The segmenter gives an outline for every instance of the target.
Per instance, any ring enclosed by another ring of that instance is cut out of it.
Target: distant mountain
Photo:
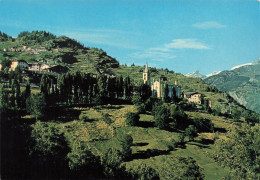
[[[216,75],[205,78],[204,81],[210,84],[215,86],[222,91],[226,91],[227,92],[236,100],[241,104],[248,108],[257,112],[260,113],[260,60],[254,61],[256,62],[236,66],[231,69],[232,70],[227,71],[223,71]]]
[[[187,77],[200,78],[205,78],[206,76],[202,74],[197,70],[197,71],[190,73],[184,75]]]
[[[216,75],[220,73],[221,72],[223,71],[214,71],[214,72],[207,75],[206,76],[205,78],[209,78],[208,77]]]

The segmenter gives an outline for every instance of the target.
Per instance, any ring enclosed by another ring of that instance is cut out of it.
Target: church
[[[165,88],[168,88],[168,97],[173,98],[173,97],[177,97],[180,98],[181,96],[181,88],[177,85],[177,81],[175,81],[175,84],[168,84],[167,82],[167,78],[165,77],[161,77],[157,80],[155,82],[154,78],[152,82],[151,81],[151,77],[149,69],[147,62],[144,70],[143,73],[143,78],[144,84],[146,84],[150,86],[153,93],[154,94],[158,97],[156,98],[164,98],[165,96]]]

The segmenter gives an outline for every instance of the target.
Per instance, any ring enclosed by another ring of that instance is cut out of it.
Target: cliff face
[[[219,89],[227,92],[237,101],[249,109],[253,110],[259,113],[260,113],[260,60],[254,62],[249,65],[238,66],[237,68],[233,68],[233,70],[228,71],[224,71],[216,75],[204,79],[204,81],[212,85],[217,87]]]

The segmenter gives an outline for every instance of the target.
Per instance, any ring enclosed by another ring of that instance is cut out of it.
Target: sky
[[[129,65],[134,64],[143,66],[147,62],[151,67],[164,68],[181,73],[189,73],[198,70],[203,74],[209,74],[215,71],[224,70],[228,70],[237,65],[248,63],[256,60],[260,58],[260,4],[259,0],[146,0],[136,0],[0,0],[0,31],[4,32],[16,38],[21,31],[43,30],[48,31],[58,36],[64,35],[77,40],[82,43],[87,47],[96,47],[104,50],[109,55],[117,59],[120,63]]]

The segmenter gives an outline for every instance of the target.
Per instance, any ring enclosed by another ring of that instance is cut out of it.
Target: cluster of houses
[[[177,81],[175,81],[175,84],[168,84],[167,82],[167,78],[165,77],[161,77],[157,80],[155,81],[154,79],[151,83],[150,74],[150,72],[148,66],[148,64],[147,63],[143,72],[143,78],[144,84],[147,84],[151,86],[151,88],[152,92],[156,94],[157,98],[161,98],[165,96],[164,93],[165,92],[164,90],[166,83],[168,87],[168,97],[172,98],[174,96],[179,98],[182,96],[190,102],[194,103],[198,105],[200,105],[204,102],[202,102],[202,98],[203,94],[196,92],[185,92],[181,93],[181,87],[179,87]],[[209,102],[209,106],[211,107],[211,102]]]
[[[65,73],[69,71],[69,69],[68,67],[59,65],[51,66],[47,64],[28,64],[26,61],[22,60],[14,60],[16,61],[12,61],[11,66],[9,70],[12,71],[10,70],[14,71],[17,67],[18,68],[22,70],[34,71],[43,72],[63,73]],[[2,66],[0,63],[0,70],[2,70]]]
[[[39,54],[41,52],[47,51],[47,50],[45,47],[41,46],[42,47],[33,48],[25,46],[21,46],[23,47],[16,47],[4,48],[3,51],[6,52],[27,52],[33,54]]]

